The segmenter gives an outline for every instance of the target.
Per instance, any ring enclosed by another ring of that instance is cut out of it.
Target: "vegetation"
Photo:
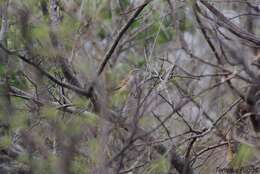
[[[0,174],[163,174],[198,174],[234,171],[251,168],[257,170],[260,147],[259,73],[260,54],[259,17],[260,13],[259,2],[255,0],[240,1],[226,0],[196,0],[13,0],[0,0],[0,14],[1,18],[0,33]]]

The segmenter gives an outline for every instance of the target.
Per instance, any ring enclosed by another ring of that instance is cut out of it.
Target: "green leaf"
[[[30,160],[29,154],[23,153],[19,155],[17,160],[22,163],[27,164],[29,164]]]
[[[58,111],[55,107],[51,106],[45,106],[41,108],[41,112],[46,118],[51,120],[56,118]]]
[[[0,149],[4,149],[11,145],[12,142],[11,137],[12,136],[6,136],[8,135],[1,137],[0,140]]]
[[[12,72],[10,76],[10,77],[9,81],[11,85],[17,87],[21,89],[26,89],[27,87],[27,81],[24,76],[17,74],[19,73],[13,72]]]
[[[3,77],[5,73],[6,69],[6,68],[4,64],[0,64],[0,77]]]
[[[95,164],[99,161],[96,160],[98,160],[97,157],[98,157],[101,150],[101,148],[100,144],[97,139],[92,139],[88,141],[88,147],[90,154],[90,159],[93,164]]]
[[[11,124],[11,128],[15,130],[15,129],[19,128],[20,129],[26,128],[27,126],[28,120],[27,113],[25,112],[19,111],[21,112],[17,112],[13,118],[12,116]]]
[[[99,29],[97,33],[98,37],[102,40],[103,39],[107,36],[107,34],[105,30],[106,29],[100,28]]]
[[[142,22],[141,20],[136,20],[131,24],[130,29],[131,30],[135,29],[141,26]]]
[[[120,3],[120,7],[123,9],[125,9],[130,5],[130,1],[128,0],[120,0],[119,3]]]
[[[68,15],[64,15],[62,22],[59,26],[59,34],[58,32],[59,40],[60,38],[63,42],[63,44],[67,50],[71,49],[73,45],[72,46],[73,42],[74,44],[73,39],[75,39],[75,35],[76,35],[78,30],[80,27],[80,23],[77,19],[73,17]]]
[[[129,93],[128,90],[123,87],[120,89],[119,90],[119,91],[115,93],[112,97],[112,105],[117,106],[119,106],[125,102],[127,98]]]
[[[49,157],[46,161],[46,159],[39,158],[35,156],[33,156],[33,160],[32,158],[30,162],[30,166],[32,166],[33,173],[42,174],[54,174],[56,173],[55,169],[56,169],[57,162],[57,158],[53,156],[49,156]]]
[[[169,161],[163,156],[159,157],[161,158],[155,160],[151,163],[147,169],[147,172],[146,173],[152,174],[156,174],[167,173],[169,169]]]
[[[247,165],[247,162],[253,157],[252,148],[247,145],[243,144],[241,144],[239,148],[239,150],[236,156],[235,157],[234,161],[232,161],[232,166],[236,168],[238,168],[242,166]]]
[[[43,40],[47,40],[45,39],[49,37],[49,26],[45,24],[43,24],[41,25],[32,27],[31,33],[32,31],[32,37],[42,41]]]
[[[99,119],[100,117],[94,113],[90,112],[89,111],[86,115],[85,117],[84,115],[84,122],[91,125],[97,125],[99,121]]]
[[[64,15],[64,17],[62,21],[62,22],[59,27],[60,31],[59,34],[62,36],[71,36],[69,35],[74,34],[78,31],[77,30],[80,26],[80,22],[74,18],[68,15]]]
[[[3,3],[7,0],[0,0],[0,5],[2,5],[2,3]]]
[[[111,21],[112,17],[112,14],[110,9],[108,5],[102,5],[104,6],[100,9],[99,14],[100,17],[105,20]]]
[[[73,173],[86,174],[90,174],[90,172],[86,164],[87,164],[88,160],[87,162],[87,159],[79,156],[76,156],[72,163],[71,169]]]

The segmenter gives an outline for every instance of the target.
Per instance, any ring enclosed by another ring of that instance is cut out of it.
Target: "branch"
[[[200,0],[201,3],[214,14],[217,18],[217,19],[215,22],[219,25],[225,28],[238,37],[243,39],[256,45],[256,47],[260,47],[260,38],[255,35],[251,33],[246,31],[246,30],[240,28],[233,23],[228,19],[219,11],[213,6],[210,4],[205,0]]]
[[[131,25],[135,20],[136,18],[143,10],[152,0],[145,0],[145,2],[140,6],[138,8],[132,16],[123,27],[122,27],[113,43],[110,48],[106,53],[104,57],[103,61],[100,66],[98,70],[98,72],[97,76],[100,76],[102,73],[105,67],[112,55],[120,40],[126,32]]]
[[[2,48],[7,54],[12,55],[13,55],[19,58],[28,64],[33,66],[34,67],[50,80],[59,85],[64,87],[68,89],[70,89],[78,93],[87,97],[89,97],[91,96],[89,92],[86,90],[82,88],[77,87],[77,86],[66,83],[61,81],[57,79],[46,71],[40,67],[40,65],[34,62],[28,58],[19,54],[17,54],[7,49],[1,44],[0,43],[0,48]]]

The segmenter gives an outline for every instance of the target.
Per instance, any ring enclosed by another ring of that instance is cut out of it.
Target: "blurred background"
[[[241,169],[250,166],[256,169],[259,164],[258,153],[260,146],[259,86],[260,44],[260,1],[253,0],[81,0],[0,0],[1,29],[0,36],[0,174],[154,174],[197,174],[216,173],[223,169]]]

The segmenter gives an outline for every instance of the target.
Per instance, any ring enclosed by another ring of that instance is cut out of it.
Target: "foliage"
[[[184,167],[188,174],[197,173],[214,173],[218,167],[229,165],[234,168],[255,164],[254,151],[258,145],[254,142],[259,141],[259,120],[254,118],[259,115],[259,83],[258,49],[260,41],[256,34],[259,26],[257,5],[252,2],[242,3],[238,6],[234,5],[238,2],[179,1],[172,0],[166,1],[110,0],[0,0],[1,21],[0,28],[0,173],[52,174],[129,173],[157,174],[162,173],[183,173]],[[236,156],[231,163],[222,156],[227,151]],[[236,14],[237,23],[227,16],[226,9]],[[240,144],[238,149],[231,149],[232,144]],[[246,108],[242,108],[240,103],[243,98]],[[255,141],[248,143],[250,138]]]

